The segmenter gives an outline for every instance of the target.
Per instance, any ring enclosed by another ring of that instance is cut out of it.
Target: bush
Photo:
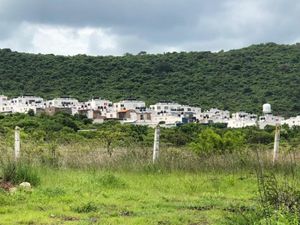
[[[227,224],[247,224],[270,225],[276,224],[279,225],[296,225],[300,224],[300,192],[296,188],[291,186],[287,183],[282,183],[277,180],[274,174],[268,175],[264,174],[260,174],[260,177],[258,177],[258,181],[260,197],[260,206],[254,210],[242,212],[242,211],[228,218]]]
[[[292,218],[294,218],[293,214],[294,215],[300,215],[300,191],[295,188],[297,187],[291,186],[287,183],[280,183],[276,178],[274,174],[269,175],[264,175],[260,178],[259,185],[259,190],[261,198],[261,202],[263,206],[267,209],[273,210],[277,212],[281,212],[282,215],[287,215]],[[300,219],[298,222],[300,223]]]
[[[22,162],[14,162],[10,161],[5,164],[4,164],[2,169],[3,173],[3,180],[6,182],[10,182],[14,184],[18,184],[22,182],[29,182],[31,185],[36,186],[40,184],[40,178],[35,168],[26,163]]]
[[[212,129],[211,128],[207,128],[199,134],[197,139],[193,142],[190,145],[193,151],[200,155],[201,154],[209,155],[215,153],[220,153],[222,152],[223,142],[222,137]]]

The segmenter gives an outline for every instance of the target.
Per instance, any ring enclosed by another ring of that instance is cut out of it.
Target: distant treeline
[[[116,147],[147,147],[151,148],[153,145],[154,129],[147,126],[123,125],[115,121],[109,121],[102,124],[92,124],[92,121],[83,116],[77,115],[74,116],[62,113],[58,113],[53,116],[48,116],[44,115],[36,116],[29,114],[24,114],[0,115],[0,143],[5,142],[13,144],[14,132],[15,126],[19,126],[22,131],[22,142],[28,142],[35,143],[36,146],[53,143],[63,145],[70,143],[85,143],[87,144],[101,142],[110,151]],[[239,129],[227,129],[225,124],[215,124],[207,125],[191,123],[180,126],[171,128],[161,128],[161,145],[171,147],[182,147],[190,149],[198,154],[222,154],[228,152],[242,151],[247,148],[266,146],[267,149],[272,149],[274,138],[274,127],[266,127],[263,131],[255,127],[250,127]],[[287,125],[281,128],[281,148],[286,149],[299,148],[300,138],[300,128],[289,129]]]
[[[105,56],[94,57],[83,55],[79,55],[72,57],[49,55],[17,53],[7,49],[0,50],[0,94],[11,96],[28,95],[28,94],[51,98],[59,96],[71,96],[84,100],[93,97],[100,97],[107,98],[113,101],[128,97],[135,97],[145,101],[150,104],[162,100],[172,100],[184,104],[197,105],[203,108],[215,107],[232,111],[244,111],[257,113],[261,112],[261,105],[266,102],[271,103],[276,114],[280,114],[285,116],[296,115],[300,113],[300,45],[279,45],[272,43],[255,45],[243,49],[214,53],[209,52],[169,53],[154,55],[145,53],[136,55],[127,54],[121,57]]]

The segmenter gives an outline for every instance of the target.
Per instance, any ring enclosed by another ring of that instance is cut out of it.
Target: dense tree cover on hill
[[[82,100],[98,96],[116,101],[129,96],[136,97],[149,103],[153,103],[160,100],[173,100],[183,104],[199,105],[203,108],[216,107],[233,111],[243,110],[250,112],[260,112],[262,103],[268,102],[272,104],[276,114],[289,115],[295,115],[300,113],[300,45],[279,45],[272,43],[267,44],[255,45],[243,49],[214,53],[209,52],[169,53],[155,55],[147,54],[132,55],[128,54],[122,57],[105,56],[94,57],[83,55],[79,55],[72,57],[20,53],[5,49],[0,50],[0,93],[12,96],[31,94],[49,98],[65,95],[76,97]]]

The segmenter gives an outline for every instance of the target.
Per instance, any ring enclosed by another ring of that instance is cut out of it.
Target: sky
[[[156,53],[188,51],[215,51],[235,49],[261,43],[272,42],[283,44],[292,44],[300,42],[300,0],[294,0],[0,0],[0,48],[10,48],[15,51],[34,53],[65,55],[85,54],[90,55],[123,55],[127,53],[137,54],[142,51],[150,53]]]

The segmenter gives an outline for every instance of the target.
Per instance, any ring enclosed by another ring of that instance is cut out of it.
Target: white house
[[[49,107],[66,108],[71,108],[78,107],[79,103],[79,101],[77,99],[68,97],[63,97],[59,98],[55,98],[46,102],[46,105]]]
[[[12,113],[12,108],[9,103],[8,97],[3,95],[0,95],[0,113]]]
[[[158,123],[164,124],[168,126],[174,126],[178,123],[181,123],[182,121],[182,116],[179,114],[175,114],[166,113],[162,114],[158,114],[160,115],[154,114],[152,117],[151,122],[154,124],[160,124]]]
[[[177,103],[165,101],[166,102],[161,102],[157,103],[154,105],[150,105],[150,109],[156,112],[166,113],[171,112],[187,112],[196,114],[201,113],[201,108],[199,107],[194,107],[185,105],[181,105]]]
[[[257,115],[255,114],[251,114],[244,112],[235,112],[237,113],[233,113],[231,118],[228,121],[228,122],[227,126],[230,128],[241,128],[249,126],[257,126]]]
[[[71,111],[73,115],[77,113],[78,113],[78,109],[80,104],[78,100],[74,98],[68,97],[61,97],[59,98],[55,98],[51,100],[46,101],[46,107],[61,108],[67,108],[71,109]]]
[[[164,123],[170,125],[175,125],[178,123],[195,121],[197,116],[201,114],[201,109],[200,107],[196,107],[178,104],[178,103],[166,101],[162,101],[150,106],[150,109],[153,110],[152,122],[155,124],[159,123]]]
[[[204,112],[200,114],[199,115],[199,119],[198,117],[200,123],[228,123],[228,121],[230,118],[230,112],[226,110],[220,110],[216,108],[211,108],[211,109]]]
[[[292,117],[288,119],[281,121],[282,126],[283,125],[286,124],[291,128],[295,126],[300,126],[300,116],[295,116],[297,117]]]
[[[275,126],[279,124],[280,125],[284,119],[283,117],[279,116],[275,116],[271,114],[266,114],[264,115],[259,117],[258,124],[260,129],[264,129],[265,127],[265,126],[269,125],[271,126]]]
[[[0,105],[1,105],[7,102],[8,101],[8,97],[3,95],[0,95]]]
[[[144,101],[140,101],[135,99],[126,99],[119,102],[114,103],[113,106],[113,107],[115,111],[126,110],[142,110],[146,108],[146,105]]]
[[[99,98],[94,98],[96,99],[92,99],[86,102],[78,103],[78,109],[87,109],[98,110],[105,111],[112,110],[113,108],[113,103],[111,101]]]
[[[167,113],[167,112],[182,111],[181,109],[182,107],[180,104],[172,102],[164,101],[166,102],[159,102],[154,105],[150,105],[150,109],[156,112]]]
[[[29,110],[34,110],[32,111],[36,112],[37,108],[43,108],[45,107],[43,98],[34,96],[21,96],[19,97],[8,100],[7,99],[8,105],[11,109],[12,113],[28,113]]]

